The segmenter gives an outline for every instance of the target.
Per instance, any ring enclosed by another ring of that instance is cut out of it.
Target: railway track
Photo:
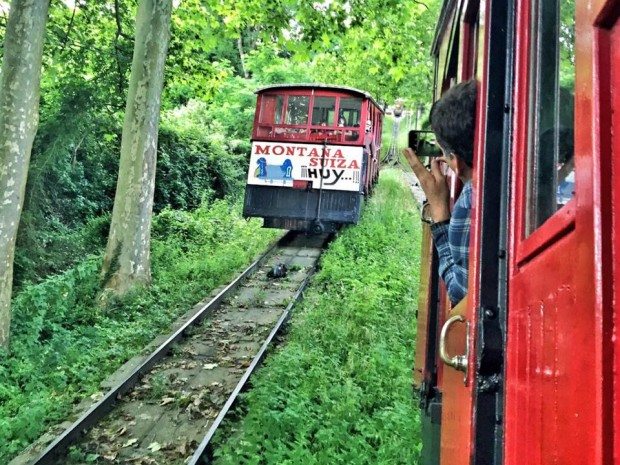
[[[31,464],[36,465],[64,465],[73,463],[161,465],[209,463],[212,452],[210,442],[216,430],[262,360],[268,348],[286,321],[313,273],[319,256],[331,238],[327,235],[317,236],[289,233],[190,318],[116,384],[95,404],[50,444]],[[286,277],[271,278],[275,266],[283,263],[287,268]]]

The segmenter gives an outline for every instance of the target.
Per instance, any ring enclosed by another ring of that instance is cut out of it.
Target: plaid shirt
[[[471,182],[467,182],[464,186],[460,195],[454,206],[450,220],[437,223],[431,225],[431,230],[439,258],[439,273],[446,284],[448,295],[453,305],[461,301],[467,293],[470,222],[470,214],[472,203],[472,189]]]

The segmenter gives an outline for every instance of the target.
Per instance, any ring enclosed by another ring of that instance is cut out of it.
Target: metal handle
[[[455,315],[447,320],[444,324],[440,333],[439,348],[439,354],[441,359],[445,364],[465,373],[465,381],[467,378],[469,347],[469,322],[466,323],[467,327],[465,354],[452,357],[449,356],[446,349],[446,343],[447,335],[452,325],[457,322],[466,322],[465,318],[460,315]]]

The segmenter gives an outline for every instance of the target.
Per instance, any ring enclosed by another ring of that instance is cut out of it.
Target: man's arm
[[[445,175],[440,171],[439,163],[442,158],[436,158],[431,161],[431,170],[429,171],[423,166],[411,148],[406,148],[403,152],[427,197],[430,206],[431,216],[435,223],[430,227],[439,256],[439,273],[446,285],[450,300],[454,303],[458,303],[467,294],[468,269],[467,271],[469,239],[469,211],[464,212],[461,208],[455,210],[456,217],[451,220],[449,204],[449,192]],[[459,238],[458,243],[450,245],[449,234],[451,221]],[[456,260],[453,252],[457,254]],[[453,250],[456,246],[457,250]]]
[[[468,275],[467,264],[463,265],[459,264],[454,260],[450,244],[448,239],[449,225],[449,221],[445,221],[431,225],[431,230],[439,258],[439,273],[445,284],[451,302],[455,305],[463,299],[467,293]],[[467,234],[466,242],[468,242],[469,235]]]

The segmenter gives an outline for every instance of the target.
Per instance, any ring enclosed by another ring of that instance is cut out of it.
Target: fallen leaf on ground
[[[129,447],[137,443],[139,439],[133,438],[125,442],[122,446],[124,448]]]
[[[152,452],[156,452],[162,449],[162,445],[157,442],[153,442],[147,446],[147,449],[151,451]]]
[[[186,455],[188,450],[187,445],[186,443],[183,443],[176,449],[180,454],[185,455]]]
[[[219,366],[218,365],[217,363],[209,363],[204,365],[203,364],[203,368],[207,370],[211,370]]]

